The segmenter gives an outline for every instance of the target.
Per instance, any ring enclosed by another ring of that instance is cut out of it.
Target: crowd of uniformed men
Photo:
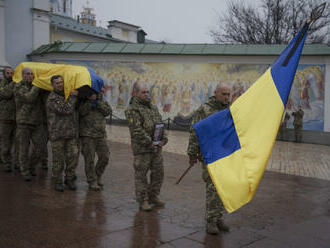
[[[17,83],[12,82],[13,70],[9,67],[5,67],[3,71],[3,78],[0,83],[0,122],[1,162],[6,172],[19,171],[25,181],[31,181],[33,176],[36,176],[36,166],[40,164],[42,169],[48,170],[48,153],[47,144],[49,140],[52,148],[52,177],[55,191],[64,192],[64,184],[71,190],[76,190],[76,179],[75,170],[78,164],[79,150],[83,154],[85,162],[85,171],[90,190],[99,190],[103,187],[102,175],[109,160],[109,150],[106,140],[106,117],[111,114],[111,107],[103,98],[103,94],[95,92],[87,98],[78,98],[78,91],[72,91],[69,97],[65,100],[63,78],[59,75],[55,75],[50,79],[54,90],[50,92],[41,89],[33,85],[34,74],[31,68],[24,68],[22,72],[22,81]],[[94,164],[95,152],[99,158],[95,166]]]
[[[36,174],[36,166],[40,164],[42,169],[48,170],[47,144],[50,140],[52,151],[52,179],[55,191],[64,192],[64,184],[70,190],[75,190],[76,170],[80,151],[84,157],[86,177],[89,185],[89,189],[98,191],[103,188],[102,176],[109,160],[109,150],[106,139],[106,117],[110,115],[112,111],[111,107],[103,98],[103,92],[99,93],[95,92],[88,97],[82,98],[77,90],[73,90],[65,100],[63,78],[59,75],[55,75],[50,79],[54,90],[50,92],[41,89],[33,85],[34,74],[31,68],[24,68],[22,72],[22,81],[17,83],[12,82],[13,70],[9,67],[5,67],[3,71],[4,78],[0,82],[0,161],[6,172],[19,171],[25,181],[31,181]],[[128,121],[131,138],[131,147],[134,155],[135,187],[136,199],[142,211],[150,211],[154,207],[162,207],[166,204],[160,200],[159,196],[164,176],[162,148],[168,141],[166,131],[162,134],[160,142],[153,142],[155,126],[163,121],[157,107],[150,102],[149,86],[140,83],[136,88],[125,114]],[[223,210],[222,203],[217,195],[216,190],[211,180],[202,157],[196,135],[192,127],[187,152],[191,166],[200,161],[203,168],[203,176],[206,186],[206,231],[211,234],[216,234],[222,231],[229,231],[228,227],[222,222]],[[229,106],[230,88],[227,84],[219,84],[211,98],[195,112],[193,122],[201,120],[212,114]],[[96,153],[98,158],[96,165],[94,163]]]

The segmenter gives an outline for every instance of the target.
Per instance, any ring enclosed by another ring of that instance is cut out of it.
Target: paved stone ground
[[[55,192],[50,182],[50,173],[39,170],[36,178],[30,183],[24,182],[20,176],[14,173],[8,174],[0,171],[0,248],[73,248],[162,247],[179,247],[272,248],[309,248],[330,248],[330,181],[311,177],[318,174],[303,168],[311,161],[318,166],[318,161],[327,162],[329,147],[298,144],[277,143],[269,166],[271,170],[277,166],[275,162],[280,161],[279,169],[283,169],[287,162],[308,172],[302,176],[291,175],[267,170],[254,197],[250,203],[233,213],[225,216],[225,221],[231,228],[231,232],[216,236],[206,235],[204,227],[204,184],[201,179],[201,168],[195,166],[177,187],[174,183],[187,166],[188,160],[184,153],[187,134],[183,132],[171,132],[169,145],[166,150],[175,152],[164,152],[165,181],[162,189],[161,198],[167,203],[164,209],[154,209],[151,213],[140,212],[134,198],[134,185],[131,150],[127,142],[127,128],[114,126],[109,129],[110,135],[111,161],[105,173],[105,189],[101,192],[89,192],[86,182],[82,160],[77,170],[78,180],[78,190],[74,192],[67,190],[63,193]],[[293,161],[304,161],[304,167],[299,163]]]

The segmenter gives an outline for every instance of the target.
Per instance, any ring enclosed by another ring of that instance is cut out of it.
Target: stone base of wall
[[[312,131],[302,131],[302,138],[301,142],[304,143],[317,144],[322,145],[326,145],[330,146],[330,132]],[[294,129],[286,129],[282,138],[279,132],[277,139],[278,140],[285,141],[289,141],[294,142],[295,140],[295,138]]]

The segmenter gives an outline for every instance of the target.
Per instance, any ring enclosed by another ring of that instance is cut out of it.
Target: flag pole
[[[295,52],[298,47],[298,46],[305,35],[311,23],[315,21],[321,17],[325,8],[326,4],[325,2],[322,4],[321,4],[312,10],[309,20],[307,20],[294,46],[290,51],[290,52],[282,64],[282,66],[286,66],[288,63],[290,59]]]
[[[184,177],[188,172],[194,165],[195,164],[190,164],[190,165],[184,172],[181,176],[176,182],[175,184],[178,185]]]

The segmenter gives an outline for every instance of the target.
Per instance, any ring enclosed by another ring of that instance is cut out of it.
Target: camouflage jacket
[[[64,95],[64,92],[58,92],[54,91],[50,93],[47,99],[46,107],[47,117],[47,122],[49,138],[52,142],[59,139],[68,139],[77,138],[78,134],[78,125],[77,121],[78,111],[76,110],[77,96],[69,96],[66,102]]]
[[[51,92],[50,91],[42,90],[41,90],[42,106],[42,121],[45,126],[47,126],[47,116],[46,109],[47,99]]]
[[[106,137],[106,121],[105,117],[110,115],[112,112],[110,105],[104,100],[102,94],[96,103],[91,102],[93,101],[87,100],[80,103],[79,108],[79,135],[85,137],[101,138]]]
[[[213,96],[209,98],[208,102],[207,102],[198,108],[193,115],[192,124],[204,119],[209,116],[221,110],[228,108],[228,105],[225,105],[218,101],[217,102],[216,98]],[[197,159],[202,160],[202,156],[200,150],[198,140],[194,129],[191,125],[190,132],[190,134],[188,147],[187,152],[188,156]]]
[[[14,82],[8,82],[5,78],[0,81],[0,120],[3,121],[15,121],[16,118],[15,113],[15,109],[16,109],[15,105],[14,94],[14,86],[15,86]]]
[[[158,123],[162,123],[162,119],[157,107],[148,102],[142,100],[137,97],[132,97],[129,105],[125,112],[126,117],[129,123],[129,127],[131,138],[131,144],[132,150],[134,155],[145,153],[156,152],[162,149],[159,147],[150,148],[154,131],[154,125]],[[162,142],[163,141],[165,145],[168,141],[166,132],[164,131]]]
[[[40,90],[38,87],[34,86],[30,83],[22,81],[15,85],[14,92],[15,101],[16,105],[16,123],[18,124],[39,125],[42,123],[42,100],[40,96]]]
[[[292,115],[294,118],[293,125],[296,126],[302,126],[303,124],[303,120],[304,112],[303,110],[299,110],[297,111],[292,113]]]

